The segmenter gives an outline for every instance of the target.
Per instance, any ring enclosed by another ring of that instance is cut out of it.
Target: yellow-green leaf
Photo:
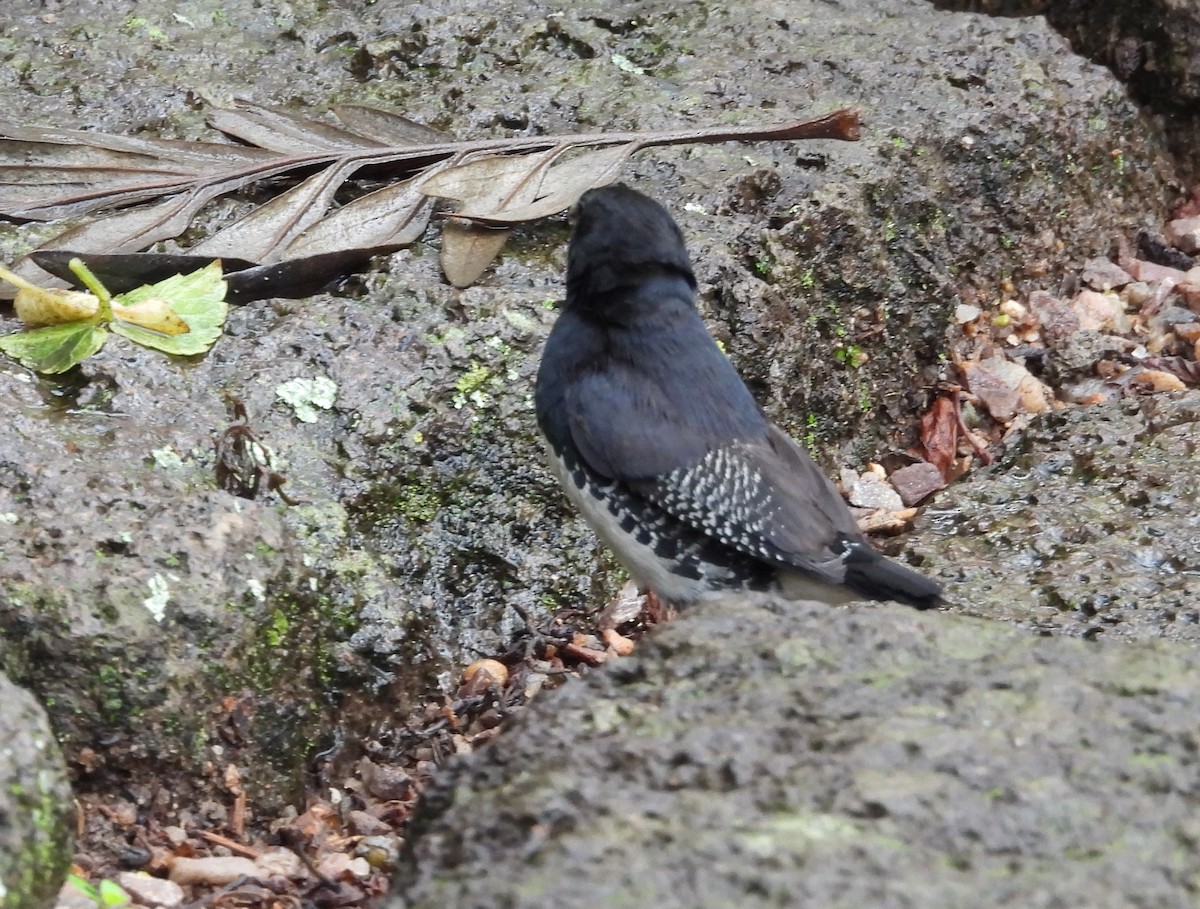
[[[113,322],[111,329],[135,342],[170,354],[193,355],[205,352],[219,337],[229,307],[225,301],[226,283],[222,276],[221,264],[218,259],[208,266],[185,275],[177,275],[155,284],[144,286],[113,298],[114,302],[133,308],[155,299],[165,301],[187,326],[187,333],[168,335],[123,321]]]
[[[104,344],[107,334],[105,330],[89,322],[75,322],[66,324],[50,326],[0,337],[0,351],[14,357],[24,365],[39,372],[52,374],[64,372],[98,351]]]

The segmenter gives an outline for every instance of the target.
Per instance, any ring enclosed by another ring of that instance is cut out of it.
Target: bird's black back
[[[579,201],[569,256],[566,305],[546,344],[538,378],[536,400],[539,424],[552,444],[575,444],[591,467],[609,479],[651,478],[703,457],[708,451],[733,439],[765,437],[768,424],[751,394],[708,332],[694,305],[695,283],[682,235],[673,219],[658,203],[622,185],[588,191]],[[574,416],[574,431],[567,425]]]

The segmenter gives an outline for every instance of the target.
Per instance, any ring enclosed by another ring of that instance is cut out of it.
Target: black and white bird
[[[856,599],[893,600],[924,609],[941,603],[939,584],[873,551],[833,484],[783,430],[768,420],[706,328],[694,304],[696,283],[681,231],[663,206],[627,186],[617,185],[587,191],[576,205],[568,259],[566,304],[546,343],[536,383],[536,412],[554,470],[569,497],[638,583],[679,606],[753,592],[838,603]]]

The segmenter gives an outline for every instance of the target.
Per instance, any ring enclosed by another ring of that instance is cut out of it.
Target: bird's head
[[[656,201],[622,183],[590,190],[582,195],[572,211],[573,231],[569,247],[567,277],[568,298],[579,300],[623,288],[636,287],[656,277],[683,278],[694,291],[696,283],[681,231],[667,210]]]

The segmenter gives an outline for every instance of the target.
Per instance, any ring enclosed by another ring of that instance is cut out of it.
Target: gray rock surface
[[[1136,4],[1115,0],[934,0],[935,5],[947,9],[969,10],[1007,16],[1042,15],[1071,42],[1078,52],[1110,68],[1118,78],[1127,83],[1135,98],[1165,117],[1174,147],[1184,162],[1192,180],[1200,176],[1200,15],[1200,7],[1192,0],[1154,0]]]
[[[80,370],[59,380],[40,379],[10,365],[0,371],[0,398],[11,403],[0,445],[0,622],[6,628],[4,666],[43,697],[70,754],[89,748],[85,785],[105,785],[106,771],[158,780],[173,767],[210,771],[213,788],[233,763],[258,807],[289,796],[305,759],[339,722],[352,732],[408,701],[466,654],[495,648],[512,633],[515,603],[536,611],[607,596],[614,587],[608,565],[543,470],[528,399],[538,349],[560,290],[564,223],[531,224],[479,286],[460,293],[443,284],[435,260],[436,232],[333,295],[241,307],[211,354],[181,362],[115,340]],[[132,0],[7,0],[0,56],[0,103],[13,121],[199,138],[206,103],[241,96],[315,115],[337,101],[380,102],[466,136],[780,120],[855,104],[868,124],[863,142],[678,148],[641,154],[626,177],[670,204],[697,254],[704,311],[774,418],[813,445],[847,444],[837,460],[858,465],[917,411],[958,290],[995,295],[1002,282],[1089,257],[1158,208],[1169,192],[1171,164],[1161,130],[1128,100],[1108,72],[1078,59],[1044,23],[941,13],[917,0],[719,4],[593,4],[384,0],[373,4],[190,2],[152,8]],[[237,498],[215,488],[213,442],[231,426],[226,395],[244,402],[252,430],[271,448],[299,506]],[[318,377],[336,383],[336,402],[307,424],[276,397],[281,382]],[[45,236],[45,227],[0,224],[0,254],[11,259]],[[242,201],[216,206],[205,223],[229,217]]]
[[[1200,831],[1191,807],[1200,779],[1193,705],[1200,684],[1196,597],[1200,584],[1195,447],[1200,437],[1200,394],[1193,392],[1048,413],[1018,439],[1003,462],[941,492],[906,556],[945,583],[952,608],[989,619],[868,607],[690,612],[653,635],[638,654],[538,702],[493,748],[457,765],[429,800],[389,909],[442,906],[846,906],[1181,907],[1194,905],[1200,878],[1193,845]]]
[[[1004,458],[993,468],[979,472],[941,492],[922,518],[926,523],[909,548],[909,558],[945,582],[957,607],[969,613],[1087,637],[1165,638],[1200,644],[1200,513],[1200,477],[1196,455],[1200,432],[1200,392],[1191,391],[1066,410],[1044,416],[1015,440]]]
[[[432,799],[387,909],[512,909],[630,907],[824,907],[1009,906],[1024,909],[1192,906],[1198,889],[1194,800],[1200,778],[1194,704],[1200,693],[1200,651],[1161,642],[1097,644],[1025,633],[990,621],[885,608],[793,605],[777,614],[759,610],[690,612],[660,631],[639,653],[541,699],[495,746],[457,764]]]
[[[71,794],[62,758],[44,712],[30,693],[15,685],[0,672],[0,905],[8,909],[39,909],[52,903],[71,862],[73,819]]]

